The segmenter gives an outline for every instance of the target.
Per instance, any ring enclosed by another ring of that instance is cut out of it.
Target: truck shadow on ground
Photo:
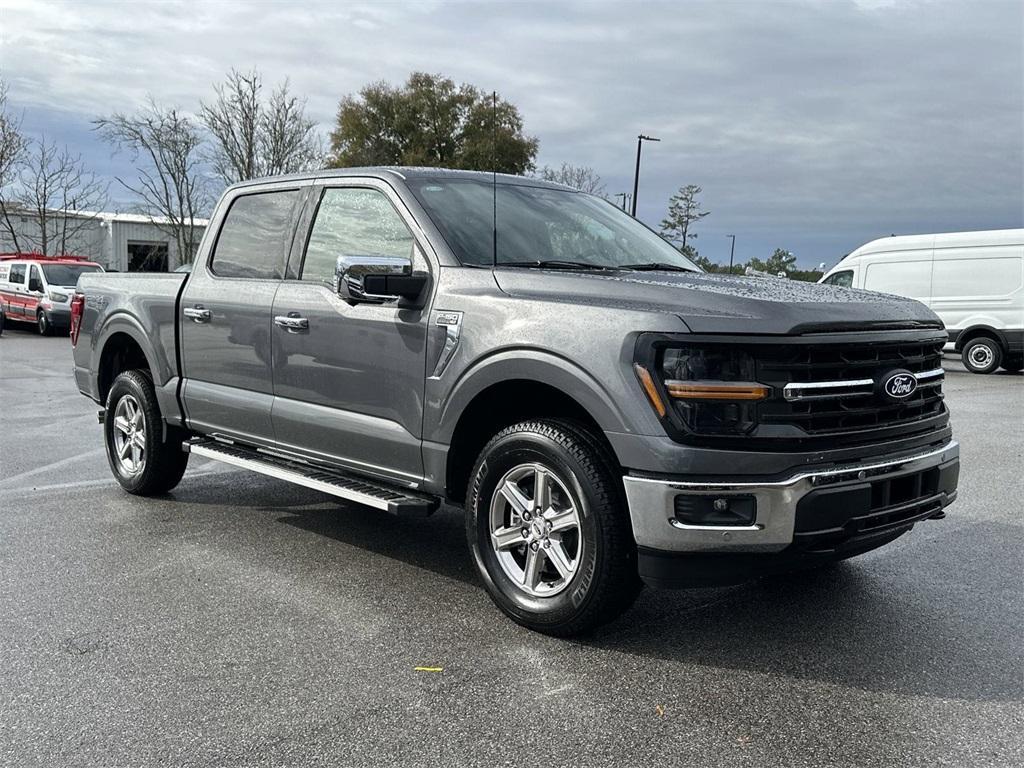
[[[1024,697],[1019,671],[1022,667],[1020,574],[999,573],[988,567],[991,562],[1013,562],[1019,534],[1015,527],[980,522],[957,528],[955,535],[913,539],[914,532],[885,550],[827,569],[783,576],[726,588],[671,591],[645,590],[629,613],[589,637],[573,641],[582,646],[683,663],[753,671],[881,692],[984,701],[1015,701]],[[348,506],[343,509],[297,509],[278,521],[451,578],[479,585],[465,542],[461,511],[446,509],[427,519],[403,520]],[[988,551],[993,557],[965,560],[964,553]]]

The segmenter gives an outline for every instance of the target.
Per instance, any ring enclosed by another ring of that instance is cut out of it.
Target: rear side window
[[[10,283],[22,285],[25,283],[26,271],[26,265],[22,264],[16,264],[11,266],[10,270],[9,281]]]
[[[343,256],[391,256],[412,259],[414,239],[401,217],[383,193],[373,188],[329,188],[324,191],[310,235],[300,279],[331,283],[334,277],[337,258]]]
[[[285,259],[292,232],[293,208],[298,199],[299,190],[282,190],[241,196],[235,199],[228,212],[219,234],[210,265],[211,270],[218,276],[257,279],[282,279]]]

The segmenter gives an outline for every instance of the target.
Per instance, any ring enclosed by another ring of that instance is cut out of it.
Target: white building
[[[111,212],[77,211],[53,211],[48,225],[50,245],[47,249],[52,254],[61,250],[52,245],[58,241],[64,217],[75,222],[67,228],[73,231],[63,250],[68,254],[84,256],[96,261],[109,270],[126,271],[171,271],[182,263],[175,239],[168,228],[166,219],[138,214]],[[11,213],[10,220],[18,236],[18,244],[24,253],[39,249],[40,229],[38,218],[30,211]],[[16,250],[13,239],[5,226],[0,226],[0,252],[12,252]],[[208,219],[195,219],[197,245],[208,223]]]

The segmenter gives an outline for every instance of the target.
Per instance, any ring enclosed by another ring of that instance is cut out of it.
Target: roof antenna
[[[497,117],[497,96],[496,91],[492,91],[492,155],[491,159],[492,171],[492,266],[497,267],[497,227],[496,214],[497,210],[496,195],[497,190],[496,173]]]

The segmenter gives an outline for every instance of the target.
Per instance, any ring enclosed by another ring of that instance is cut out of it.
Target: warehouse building
[[[81,211],[54,211],[47,216],[48,253],[52,255],[62,253],[83,256],[102,264],[107,270],[126,271],[171,271],[189,259],[179,255],[176,240],[168,226],[168,219],[132,213]],[[10,213],[9,220],[17,236],[17,243],[5,226],[0,228],[0,252],[32,252],[41,250],[41,236],[39,220],[35,214],[27,211]],[[197,245],[208,223],[208,219],[195,219]]]

